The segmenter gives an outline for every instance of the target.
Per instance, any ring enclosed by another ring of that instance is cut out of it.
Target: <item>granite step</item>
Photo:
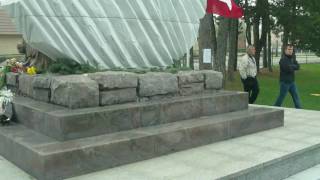
[[[205,117],[141,128],[97,136],[61,142],[20,125],[16,125],[0,128],[0,154],[14,163],[22,169],[39,179],[49,180],[66,178],[110,168],[126,164],[144,160],[191,148],[248,134],[283,126],[284,111],[275,109],[250,107],[249,109],[240,111]]]
[[[242,92],[233,92],[223,91],[221,92],[191,96],[180,97],[150,102],[125,104],[93,108],[75,109],[70,109],[55,105],[37,101],[24,97],[16,97],[14,100],[14,109],[17,121],[34,130],[61,141],[70,140],[80,138],[88,137],[121,131],[157,125],[206,116],[243,110],[248,108],[247,98],[247,94]]]

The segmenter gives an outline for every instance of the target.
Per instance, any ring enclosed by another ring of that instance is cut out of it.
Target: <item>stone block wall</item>
[[[32,97],[36,100],[47,102],[50,102],[51,94],[51,88],[52,76],[47,75],[45,76],[38,76],[34,77],[33,81],[32,82],[33,90]]]
[[[33,90],[32,83],[35,76],[31,75],[33,76],[25,74],[21,74],[20,76],[19,74],[18,83],[18,88],[20,93],[27,96],[32,97],[33,95]]]
[[[51,87],[51,97],[50,102],[60,105],[68,107],[73,109],[76,108],[95,107],[99,106],[99,87],[97,82],[85,76],[81,75],[73,75],[69,76],[58,76],[52,78]]]
[[[141,101],[145,101],[164,98],[169,97],[176,96],[178,92],[178,87],[177,76],[173,74],[169,73],[145,73],[147,74],[140,75],[139,78],[139,85],[137,90],[139,94],[138,93],[140,102]]]
[[[183,96],[188,95],[203,93],[205,85],[204,78],[204,73],[203,75],[202,71],[187,71],[185,72],[180,72],[177,74],[179,87],[179,94]]]
[[[12,72],[6,74],[6,82],[7,86],[12,92],[16,92],[18,91],[19,83],[19,74],[17,73],[10,73]]]
[[[145,101],[159,100],[176,96],[186,96],[200,94],[208,90],[218,90],[222,89],[222,82],[223,78],[222,73],[211,71],[184,71],[176,74],[156,72],[152,72],[144,74],[138,74],[126,72],[101,72],[83,75],[56,76],[54,75],[37,75],[33,76],[22,74],[8,73],[6,78],[9,89],[17,89],[19,94],[31,97],[37,100],[59,105],[74,109],[79,108],[93,107]]]
[[[121,72],[101,72],[97,73],[89,74],[88,77],[98,83],[99,87],[99,102],[100,106],[119,104],[130,102],[135,102],[137,99],[137,89],[136,91],[138,84],[138,75],[133,73]]]

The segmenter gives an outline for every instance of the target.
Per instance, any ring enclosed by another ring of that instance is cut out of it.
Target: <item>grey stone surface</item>
[[[217,93],[216,97],[213,102],[210,100],[205,98],[200,101],[202,101],[201,114],[204,116],[212,115],[213,111],[217,114],[218,114],[235,111],[246,109],[248,108],[248,97],[247,93],[240,92],[236,93],[231,93],[223,94],[223,92],[219,92],[221,93]]]
[[[51,83],[53,76],[51,75],[39,75],[37,76],[33,79],[33,80],[32,84],[34,88],[49,89],[50,89],[51,85]]]
[[[74,75],[70,76],[65,76],[53,77],[51,87],[51,102],[55,104],[62,105],[71,108],[76,108],[95,107],[99,106],[99,90],[98,83],[94,81],[89,78],[82,75]]]
[[[19,74],[18,73],[14,73],[11,72],[7,73],[6,74],[6,81],[7,85],[14,86],[14,87],[18,87]]]
[[[32,94],[33,99],[40,101],[46,102],[50,102],[51,90],[49,89],[33,88],[33,96]]]
[[[62,110],[66,109],[66,108],[43,102],[37,101],[34,100],[26,97],[15,97],[14,100],[13,107],[15,116],[15,120],[27,127],[34,130],[35,131],[45,134],[48,136],[53,137],[57,137],[62,134],[60,121],[49,116],[47,115],[51,112],[54,114],[58,114],[59,111]]]
[[[0,147],[0,154],[6,158],[10,158],[10,161],[17,165],[25,171],[30,174],[42,180],[43,171],[45,171],[45,167],[43,165],[43,158],[35,151],[34,147],[38,145],[42,145],[46,143],[51,143],[55,141],[47,137],[29,130],[21,125],[15,125],[13,126],[5,127],[1,127],[0,137],[0,141],[2,145]]]
[[[32,96],[35,100],[47,102],[50,102],[51,92],[51,84],[53,76],[51,75],[39,75],[35,77],[34,78],[32,82],[33,89]]]
[[[88,77],[95,81],[99,84],[100,88],[100,90],[114,89],[131,88],[136,88],[138,83],[138,75],[133,73],[125,72],[115,72],[109,71],[107,72],[101,72],[90,74],[88,74]]]
[[[180,85],[179,90],[179,94],[183,96],[195,94],[198,94],[204,92],[204,83],[189,83],[191,84],[186,84]]]
[[[284,121],[280,120],[284,118],[284,112],[282,111],[276,111],[273,113],[265,113],[264,115],[262,111],[261,114],[257,115],[252,118],[248,118],[240,120],[235,120],[231,122],[230,127],[230,132],[232,137],[237,137],[265,130],[283,126]]]
[[[246,93],[224,92],[214,94],[204,94],[195,96],[177,97],[166,100],[142,103],[132,103],[117,105],[92,108],[74,109],[70,109],[61,107],[57,108],[51,104],[42,103],[26,98],[15,98],[14,105],[16,114],[18,114],[17,119],[28,127],[52,137],[63,141],[72,139],[98,135],[137,128],[168,123],[201,117],[247,109],[247,99]],[[222,108],[218,108],[221,103],[227,104]],[[229,96],[233,97],[225,101]]]
[[[34,79],[36,76],[37,75],[30,76],[32,75],[22,74],[19,77],[19,90],[21,93],[30,97],[32,97],[33,93],[33,87],[32,83]]]
[[[196,179],[235,179],[260,180],[280,179],[297,173],[305,169],[320,163],[320,145],[319,147],[320,139],[319,129],[320,123],[319,119],[320,111],[300,110],[285,108],[285,126],[258,133],[207,145],[182,151],[168,155],[118,167],[104,170],[68,179],[69,180],[83,180],[126,179],[134,180],[165,179],[173,179],[177,180]],[[0,179],[9,179],[30,180],[30,177],[23,171],[0,156],[0,168],[2,172],[0,175]],[[319,179],[319,166],[312,172],[304,172],[288,179],[292,180]],[[12,151],[16,148],[7,148]],[[11,134],[6,131],[4,134]],[[180,140],[178,137],[175,141]],[[4,147],[0,145],[0,149]]]
[[[143,128],[106,135],[63,142],[55,141],[47,137],[30,130],[22,126],[0,127],[0,143],[5,146],[0,146],[0,151],[3,156],[9,159],[23,169],[37,178],[45,180],[50,179],[61,179],[83,174],[90,172],[122,165],[155,157],[194,147],[227,139],[232,137],[229,130],[233,125],[231,121],[246,119],[252,117],[264,116],[267,113],[273,113],[279,111],[260,108],[250,108],[249,110],[231,113],[215,116],[188,120],[165,125]],[[282,117],[277,117],[279,121],[283,121]]]
[[[208,89],[222,89],[223,83],[223,76],[221,72],[211,71],[207,70],[205,71],[200,71],[204,74],[205,82],[205,88]]]
[[[283,180],[298,180],[302,179],[301,180],[305,179],[312,180],[318,180],[320,176],[320,165],[316,165],[318,166],[315,166],[311,168],[299,173],[292,176],[286,179]]]
[[[136,88],[128,88],[126,89],[120,89],[114,90],[100,91],[100,105],[104,106],[105,105],[122,104],[122,103],[133,102],[137,101],[137,92]]]
[[[139,97],[139,102],[149,102],[164,101],[169,100],[173,98],[176,98],[180,95],[176,94],[166,94],[162,95],[158,95],[146,97]]]
[[[141,97],[146,97],[158,95],[173,94],[179,93],[178,92],[178,80],[176,75],[168,73],[148,73],[139,76],[139,87],[138,89],[140,98]]]
[[[177,75],[179,83],[179,87],[181,85],[193,83],[199,83],[204,82],[204,74],[200,71],[182,71],[177,74]]]

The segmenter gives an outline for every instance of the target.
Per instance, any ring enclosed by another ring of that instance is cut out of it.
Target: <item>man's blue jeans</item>
[[[295,106],[295,108],[300,109],[302,108],[301,105],[300,99],[298,94],[298,90],[294,82],[290,83],[280,82],[280,93],[274,106],[281,106],[288,92],[290,92],[291,95]]]

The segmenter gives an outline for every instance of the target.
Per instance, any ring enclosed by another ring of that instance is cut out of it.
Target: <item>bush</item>
[[[92,67],[91,65],[87,64],[80,64],[71,59],[58,59],[57,61],[50,65],[48,71],[52,73],[63,74],[61,75],[79,74],[90,73],[99,72],[98,68]],[[148,72],[163,72],[175,74],[179,72],[180,71],[188,71],[193,69],[191,69],[186,67],[182,67],[177,64],[181,64],[180,63],[176,63],[171,66],[167,67],[157,67],[140,69],[128,68],[121,68],[119,67],[106,70],[103,71],[119,71],[130,72],[140,74],[144,74]]]
[[[63,75],[76,74],[91,73],[99,71],[97,69],[93,67],[88,64],[80,64],[71,59],[57,59],[57,61],[50,65],[48,71],[52,73],[62,74]]]

